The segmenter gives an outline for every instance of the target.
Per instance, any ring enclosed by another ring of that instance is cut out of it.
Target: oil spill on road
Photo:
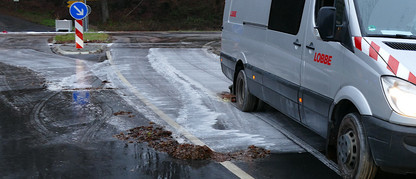
[[[222,153],[216,152],[212,150],[206,146],[202,146],[191,144],[181,144],[174,139],[171,131],[167,131],[162,127],[152,123],[148,126],[142,126],[127,130],[127,134],[121,133],[113,136],[120,140],[128,141],[128,143],[147,143],[149,147],[151,147],[158,151],[168,153],[172,157],[177,159],[186,160],[213,160],[218,162],[222,162],[231,160],[250,161],[255,159],[267,157],[271,152],[262,148],[257,147],[253,145],[249,146],[247,150],[230,153]]]

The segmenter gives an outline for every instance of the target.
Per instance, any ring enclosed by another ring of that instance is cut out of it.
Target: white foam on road
[[[207,107],[202,100],[205,98],[209,98],[215,102],[219,102],[219,98],[215,96],[215,94],[206,88],[200,83],[194,80],[187,75],[194,75],[192,74],[185,74],[178,70],[169,63],[169,61],[174,61],[173,56],[163,52],[159,49],[150,49],[148,57],[150,63],[153,68],[170,82],[180,93],[183,104],[179,110],[179,115],[176,121],[194,135],[209,144],[215,144],[209,146],[216,150],[220,150],[224,148],[232,148],[243,145],[271,146],[275,144],[265,142],[264,138],[259,135],[250,134],[237,130],[218,130],[213,127],[217,122],[218,117],[227,114],[217,112]],[[216,140],[214,139],[221,139],[221,144],[208,139]],[[206,59],[198,59],[202,61]]]
[[[116,80],[122,76],[124,84],[129,83],[125,89],[129,89],[143,98],[160,112],[166,115],[216,151],[232,151],[245,149],[250,145],[256,145],[277,152],[303,152],[304,150],[268,124],[259,119],[252,114],[241,112],[228,102],[224,102],[217,94],[227,89],[231,82],[222,74],[218,56],[201,49],[164,48],[160,49],[137,49],[113,48],[110,53],[113,58],[112,65],[115,71],[119,71],[119,75],[109,74],[111,81],[120,87],[124,85]],[[128,94],[128,90],[121,90],[121,96],[133,106],[137,107],[139,111],[142,105],[136,98]],[[157,119],[153,117],[148,119],[153,120]],[[154,122],[159,123],[160,119]]]
[[[39,73],[47,80],[48,89],[54,91],[59,91],[66,88],[85,88],[92,87],[84,81],[86,77],[91,75],[91,71],[89,69],[90,63],[86,61],[62,56],[49,53],[41,52],[35,50],[27,49],[0,50],[0,57],[2,58],[1,62],[15,66],[27,68]]]

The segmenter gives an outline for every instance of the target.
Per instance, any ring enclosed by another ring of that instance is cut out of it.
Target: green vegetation
[[[225,0],[206,0],[202,1],[192,0],[121,0],[88,0],[87,4],[91,7],[91,14],[89,14],[89,29],[95,31],[176,31],[221,30],[223,11]],[[66,19],[72,20],[73,18],[69,15],[67,0],[49,0],[21,1],[16,3],[11,0],[0,0],[0,13],[15,16],[40,24],[52,27],[55,27],[55,19],[61,20]]]
[[[84,42],[103,43],[107,43],[111,42],[111,39],[109,35],[104,33],[85,33],[84,36]],[[75,35],[73,33],[69,33],[71,34],[59,35],[55,36],[55,39],[54,39],[56,43],[74,43],[75,39]]]
[[[35,23],[50,27],[55,27],[55,20],[50,13],[43,13],[27,11],[19,10],[18,16],[22,18],[30,21]]]

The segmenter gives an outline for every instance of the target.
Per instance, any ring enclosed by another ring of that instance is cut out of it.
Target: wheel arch
[[[345,115],[355,112],[361,115],[372,115],[372,112],[367,100],[363,94],[356,88],[352,86],[347,86],[340,89],[334,99],[334,102],[330,110],[330,117],[328,125],[327,144],[327,153],[330,153],[336,143],[338,130],[342,120]]]
[[[237,77],[240,71],[240,70],[244,70],[245,66],[243,60],[239,59],[238,58],[235,68],[233,82],[233,89],[232,91],[234,95],[235,93],[235,86]]]
[[[336,105],[340,103],[341,101],[346,100],[350,101],[357,109],[360,115],[372,115],[372,111],[367,100],[360,90],[352,86],[346,86],[342,88],[338,91],[338,92],[334,99],[334,104]]]

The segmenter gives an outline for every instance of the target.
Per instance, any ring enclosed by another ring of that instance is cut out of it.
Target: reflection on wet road
[[[233,178],[234,176],[223,168],[213,162],[203,161],[186,162],[173,159],[162,153],[156,152],[143,144],[124,144],[111,136],[130,127],[149,124],[147,119],[139,113],[134,112],[134,118],[121,115],[117,116],[113,114],[119,111],[135,111],[112,91],[93,86],[96,90],[65,89],[61,91],[50,91],[45,88],[45,81],[35,73],[27,69],[22,69],[1,63],[2,82],[0,95],[1,99],[0,142],[0,177],[13,178],[27,177],[54,178],[68,177],[75,178],[129,177],[158,178],[194,178],[198,176],[212,176],[216,178],[228,177]],[[217,171],[218,176],[211,171]],[[87,99],[85,94],[90,94]],[[95,82],[89,84],[100,84]],[[81,100],[80,95],[84,96]]]

